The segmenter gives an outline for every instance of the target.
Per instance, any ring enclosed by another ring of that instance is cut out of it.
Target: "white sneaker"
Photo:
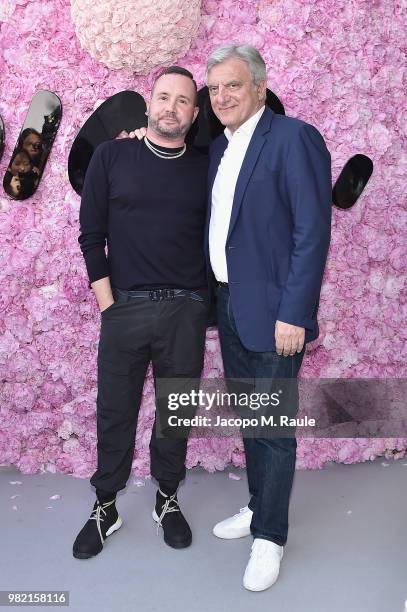
[[[278,545],[274,542],[259,538],[255,538],[251,550],[250,558],[245,571],[243,579],[243,586],[247,589],[253,591],[261,591],[266,589],[273,585],[278,578],[280,566],[280,562],[283,556],[283,547]]]
[[[219,538],[226,539],[232,539],[244,537],[250,535],[250,527],[253,513],[247,506],[240,509],[240,512],[216,524],[213,529],[213,534]]]

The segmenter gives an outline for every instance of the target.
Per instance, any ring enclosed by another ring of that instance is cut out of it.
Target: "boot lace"
[[[113,501],[106,502],[102,504],[98,501],[97,506],[92,512],[89,520],[96,520],[97,527],[101,540],[102,544],[104,543],[105,539],[103,536],[101,529],[101,523],[105,519],[101,516],[102,512],[106,517],[106,508],[107,508],[115,503],[115,499],[111,500]]]
[[[180,508],[178,502],[176,498],[176,493],[170,496],[166,496],[159,488],[159,491],[162,496],[167,498],[162,508],[160,516],[158,517],[157,528],[157,534],[158,536],[160,526],[162,528],[162,522],[164,517],[167,513],[176,512],[180,512]]]

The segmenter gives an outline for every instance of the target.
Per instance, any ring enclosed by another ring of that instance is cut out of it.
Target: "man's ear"
[[[259,98],[259,100],[265,101],[266,97],[267,81],[263,80],[265,81],[260,81],[257,87]]]
[[[192,123],[194,123],[198,115],[199,111],[199,106],[196,106],[194,110],[193,120]]]

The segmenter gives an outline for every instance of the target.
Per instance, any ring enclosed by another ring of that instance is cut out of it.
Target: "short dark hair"
[[[197,85],[193,77],[193,74],[188,70],[182,67],[174,65],[169,67],[163,68],[157,75],[154,80],[152,90],[154,90],[156,83],[160,77],[170,74],[176,74],[184,76],[188,78],[193,82],[195,90],[196,95],[195,100],[195,104],[197,104]]]

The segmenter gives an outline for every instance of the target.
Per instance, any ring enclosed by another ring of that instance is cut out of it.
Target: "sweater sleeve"
[[[86,173],[80,207],[80,235],[78,240],[85,262],[90,283],[105,277],[109,276],[109,268],[105,250],[108,231],[108,212],[109,190],[108,174],[109,162],[109,151],[108,142],[104,142],[95,149]]]

